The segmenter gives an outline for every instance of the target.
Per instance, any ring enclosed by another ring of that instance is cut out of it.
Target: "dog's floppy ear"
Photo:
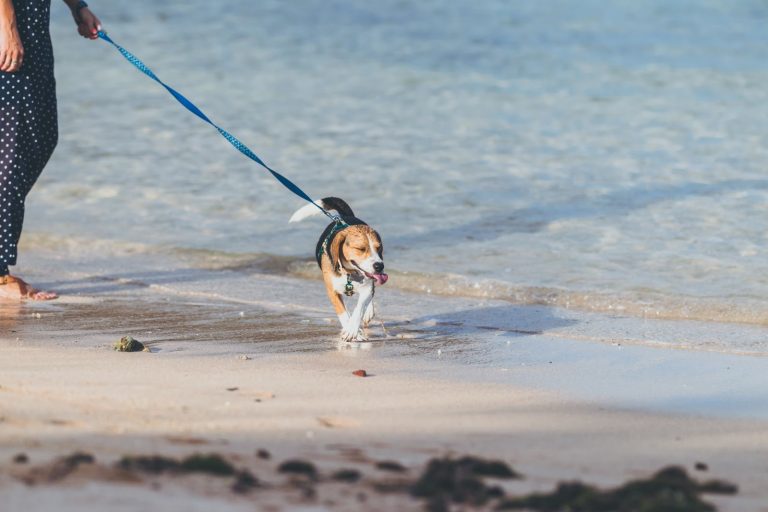
[[[347,237],[346,229],[343,229],[334,236],[328,249],[328,251],[334,271],[338,269],[340,264],[343,264],[344,258],[342,249]]]
[[[373,233],[376,239],[379,244],[379,248],[378,253],[379,257],[383,258],[383,251],[384,253],[383,243],[379,234],[377,231],[373,230]]]

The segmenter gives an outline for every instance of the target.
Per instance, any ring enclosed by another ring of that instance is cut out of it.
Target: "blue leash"
[[[244,144],[231,134],[214,123],[195,105],[185,97],[159,79],[141,60],[124,48],[116,43],[103,31],[98,31],[98,37],[111,44],[132,64],[140,71],[161,85],[181,104],[188,110],[213,127],[240,152],[266,169],[285,187],[299,197],[313,204],[327,216],[336,222],[340,220],[318,205],[299,187],[286,177],[271,168],[266,164]]]

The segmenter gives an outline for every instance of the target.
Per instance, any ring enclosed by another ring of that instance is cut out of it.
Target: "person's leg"
[[[18,277],[10,276],[8,267],[16,264],[17,250],[24,214],[24,200],[32,185],[39,175],[52,150],[52,141],[48,140],[48,144],[38,147],[39,154],[35,154],[35,144],[29,144],[25,140],[38,141],[42,139],[30,138],[34,135],[27,126],[22,106],[33,100],[22,92],[27,81],[23,76],[9,77],[7,73],[0,73],[0,300],[17,300],[21,299],[46,300],[56,298],[56,294],[37,290]]]
[[[42,72],[37,72],[29,76],[29,85],[32,91],[27,93],[25,107],[21,114],[24,119],[24,124],[21,131],[21,138],[20,149],[27,161],[22,174],[23,178],[22,191],[24,199],[30,191],[44,169],[53,153],[58,141],[57,103],[55,89],[55,81],[51,69],[50,73]]]
[[[32,76],[28,83],[35,93],[21,95],[23,106],[18,116],[21,122],[9,138],[15,140],[11,144],[15,149],[14,154],[8,157],[9,162],[12,167],[13,197],[10,202],[13,207],[12,216],[12,225],[9,231],[10,237],[9,243],[13,249],[6,263],[11,266],[16,264],[16,247],[21,236],[25,210],[25,200],[48,162],[56,146],[58,137],[57,114],[55,92],[52,84],[41,83],[40,77]],[[5,165],[0,152],[0,169]],[[2,106],[0,106],[0,120],[3,116]],[[0,131],[0,141],[3,138]]]
[[[16,6],[17,22],[25,49],[25,56],[21,71],[14,73],[0,73],[0,298],[29,298],[39,300],[55,298],[56,294],[38,291],[17,277],[10,276],[8,267],[16,264],[18,243],[20,239],[24,215],[24,201],[49,159],[57,142],[57,120],[53,57],[48,28],[48,1],[36,0]]]
[[[34,116],[24,116],[17,105],[4,101],[0,91],[0,300],[17,300],[21,299],[44,300],[57,298],[55,293],[39,291],[18,277],[10,276],[8,267],[16,264],[18,242],[21,235],[24,213],[24,202],[29,191],[41,172],[56,145],[56,138],[50,134],[50,130],[40,129],[36,134],[24,118]],[[0,77],[0,83],[12,83],[12,91],[17,90],[17,82],[4,80]],[[20,94],[21,101],[32,101],[24,95]]]
[[[15,265],[17,256],[17,246],[23,218],[24,192],[26,188],[23,170],[24,158],[20,137],[23,124],[21,110],[23,98],[19,90],[24,91],[26,77],[10,73],[0,73],[0,271],[7,276],[8,266]]]

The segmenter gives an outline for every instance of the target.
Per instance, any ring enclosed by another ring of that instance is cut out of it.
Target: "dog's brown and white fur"
[[[345,341],[363,341],[367,339],[362,329],[371,321],[375,314],[373,301],[376,283],[382,285],[389,279],[383,271],[383,245],[379,234],[364,222],[356,217],[347,203],[340,198],[329,197],[315,202],[331,214],[336,215],[344,222],[340,225],[333,221],[328,225],[318,241],[316,249],[316,258],[322,272],[327,293],[342,326],[341,338]],[[289,222],[296,222],[323,212],[314,205],[308,204],[294,213]],[[352,313],[348,313],[341,294],[359,293],[359,299]],[[347,288],[351,283],[351,291]]]

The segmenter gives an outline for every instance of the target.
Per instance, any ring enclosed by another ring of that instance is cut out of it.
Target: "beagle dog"
[[[341,337],[343,341],[363,341],[367,339],[362,329],[372,320],[375,314],[373,299],[376,285],[384,285],[389,277],[384,272],[383,245],[379,234],[364,222],[356,217],[350,207],[344,200],[334,197],[327,197],[305,206],[295,212],[288,222],[297,222],[314,215],[323,213],[317,206],[339,218],[327,226],[318,240],[316,248],[316,259],[322,273],[327,293],[342,326]],[[352,314],[347,312],[342,295],[350,296],[359,293],[359,298]]]

